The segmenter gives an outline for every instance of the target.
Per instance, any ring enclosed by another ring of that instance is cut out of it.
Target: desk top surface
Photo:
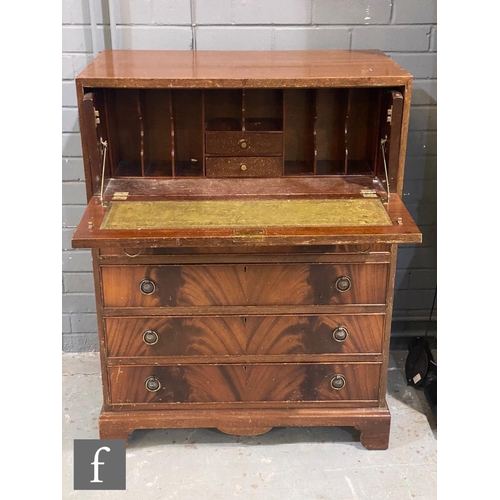
[[[311,51],[193,51],[105,50],[77,76],[77,81],[85,86],[134,87],[177,87],[181,88],[254,87],[296,87],[404,85],[410,81],[412,76],[382,52],[374,50],[366,51],[329,50]]]

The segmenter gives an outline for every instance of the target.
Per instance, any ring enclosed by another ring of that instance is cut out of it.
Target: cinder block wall
[[[436,0],[130,0],[114,0],[118,49],[234,49],[272,50],[341,49],[381,49],[415,77],[406,166],[404,200],[423,233],[424,244],[400,247],[396,285],[393,335],[407,335],[419,333],[426,328],[436,288],[436,171],[437,31]],[[62,251],[63,301],[62,333],[64,351],[98,350],[97,330],[90,251],[71,249],[71,237],[86,205],[82,156],[78,125],[74,78],[93,58],[89,5],[88,0],[62,0],[62,197],[63,247]],[[94,0],[98,29],[97,47],[99,51],[111,46],[107,0]]]

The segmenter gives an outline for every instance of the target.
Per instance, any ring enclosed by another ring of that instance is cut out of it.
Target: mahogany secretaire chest
[[[76,79],[88,206],[72,240],[75,248],[92,248],[103,383],[103,406],[99,421],[100,438],[126,438],[134,429],[207,427],[238,435],[260,435],[275,426],[353,426],[361,431],[361,440],[366,448],[386,449],[389,441],[390,417],[385,398],[397,244],[421,242],[421,234],[401,201],[412,82],[412,76],[379,51],[103,51]]]

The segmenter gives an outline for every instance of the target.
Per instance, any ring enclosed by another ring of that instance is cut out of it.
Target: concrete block
[[[62,182],[62,201],[64,205],[82,205],[87,203],[85,184],[84,182]]]
[[[391,0],[359,0],[347,2],[344,0],[313,0],[312,21],[313,24],[386,24],[390,22],[391,12]]]
[[[418,226],[424,224],[426,225],[437,224],[437,208],[436,203],[424,202],[406,202],[406,207],[408,211]]]
[[[62,79],[65,80],[74,79],[74,73],[73,60],[71,55],[63,53],[62,58]]]
[[[98,331],[97,324],[97,315],[90,313],[85,313],[81,314],[75,313],[76,314],[71,314],[70,318],[72,331],[74,333],[94,333]]]
[[[437,285],[437,273],[436,269],[417,269],[410,272],[409,281],[411,289],[435,289]]]
[[[65,228],[63,229],[62,230],[62,250],[70,250],[72,249],[71,240],[73,236],[74,232],[74,229]]]
[[[239,24],[257,24],[261,25],[274,24],[311,24],[311,0],[234,0],[232,3],[232,22]]]
[[[155,0],[153,4],[152,13],[152,20],[153,24],[168,25],[191,25],[191,10],[189,1],[177,0],[160,0],[162,1]],[[212,4],[214,2],[194,2],[197,4],[209,4],[213,10],[215,10]]]
[[[411,52],[427,51],[429,46],[430,30],[430,26],[357,26],[353,28],[352,37],[352,49],[378,49],[384,51],[400,51]]]
[[[195,21],[197,25],[211,25],[252,24],[259,25],[282,24],[311,24],[311,0],[216,0],[209,2],[201,2],[199,1],[195,3]]]
[[[395,289],[398,290],[404,289],[408,289],[409,283],[409,272],[405,269],[403,270],[396,270],[395,283]]]
[[[421,247],[431,247],[435,249],[437,248],[437,224],[424,225],[426,224],[421,224],[418,226],[422,234],[422,240]]]
[[[436,106],[419,106],[417,107],[412,107],[410,115],[410,121],[409,126],[410,130],[414,131],[431,130],[437,130],[437,110]]]
[[[274,36],[274,41],[273,45],[275,50],[313,50],[336,49],[350,49],[350,29],[341,27],[310,27],[297,27],[275,28],[273,32]]]
[[[62,5],[62,24],[90,24],[90,13],[88,0],[63,0]],[[95,2],[95,15],[97,24],[109,24],[109,17],[107,7],[110,0],[106,0],[102,2]]]
[[[437,179],[437,155],[421,155],[419,156],[407,156],[405,164],[405,182],[414,180],[431,179]]]
[[[70,250],[62,252],[62,272],[92,272],[92,259],[90,250],[85,249],[81,250],[80,249],[76,250]]]
[[[88,1],[84,0],[64,0],[62,3],[62,24],[86,24],[90,23],[90,17],[89,6]]]
[[[99,346],[97,333],[80,333],[78,334],[69,334],[63,335],[62,340],[62,348],[63,352],[71,353],[72,352],[99,352]]]
[[[395,0],[393,3],[393,22],[399,24],[437,23],[437,0]]]
[[[119,26],[117,29],[118,42],[121,48],[125,50],[133,49],[138,50],[190,50],[192,42],[192,33],[190,27],[145,26]]]
[[[62,25],[62,48],[63,52],[93,52],[92,44],[91,31],[90,27],[82,26],[72,26]]]
[[[72,80],[91,62],[93,58],[93,54],[73,53],[63,53],[62,58],[62,80]]]
[[[432,28],[430,40],[430,49],[428,50],[435,52],[437,51],[437,26],[433,26]]]
[[[199,27],[196,32],[197,42],[197,48],[201,50],[271,50],[273,39],[273,29],[269,27]]]
[[[407,71],[412,74],[415,79],[419,78],[423,79],[424,78],[437,79],[437,53],[387,53],[390,57]]]
[[[394,297],[394,309],[405,309],[409,311],[414,310],[427,310],[427,316],[429,313],[432,306],[434,295],[434,290],[398,290]]]
[[[70,316],[69,314],[62,314],[62,333],[71,333],[71,329]]]
[[[391,332],[391,350],[393,344],[392,337],[393,335],[397,336],[404,335],[407,337],[420,336],[424,336],[427,329],[428,329],[429,336],[436,332],[436,324],[428,321],[429,319],[430,310],[425,309],[419,310],[402,310],[398,309],[393,311],[393,326]],[[401,348],[407,352],[408,341],[401,337],[400,336]],[[436,321],[434,317],[432,321]]]
[[[62,313],[96,313],[96,305],[95,298],[93,294],[85,293],[86,294],[80,293],[76,294],[74,293],[68,293],[62,295]]]
[[[77,107],[76,89],[75,85],[73,81],[62,81],[62,106],[67,107]]]
[[[124,24],[128,25],[135,24],[143,24],[147,25],[152,23],[152,0],[118,0],[115,10],[115,19],[117,24]]]
[[[62,132],[79,132],[78,112],[77,108],[62,108]]]
[[[406,156],[410,156],[437,155],[437,131],[409,131],[408,136]]]
[[[426,179],[424,180],[405,180],[403,192],[403,202],[406,204],[424,202],[436,203],[437,195],[437,181]]]
[[[233,0],[212,0],[211,2],[199,1],[195,2],[194,9],[194,20],[197,25],[210,25],[214,24],[219,25],[227,25],[234,24],[233,17],[233,12],[232,8],[233,4]]]
[[[436,248],[411,246],[401,246],[398,250],[397,265],[399,270],[410,269],[429,269],[436,268],[437,259]]]
[[[62,158],[62,181],[84,181],[84,173],[83,158],[79,157],[73,158]]]
[[[82,157],[82,149],[80,135],[79,133],[62,133],[62,155],[68,157]]]
[[[437,102],[437,80],[413,80],[412,97],[412,105],[435,105]]]
[[[79,53],[92,53],[94,49],[93,44],[91,30],[90,26],[73,26],[63,25],[62,30],[62,46],[63,52]],[[103,28],[102,26],[98,26],[96,32],[97,37],[95,41],[97,50],[99,52],[105,49],[105,30],[107,36],[109,31],[109,27]]]
[[[64,281],[64,291],[67,293],[78,293],[87,292],[94,293],[94,281],[93,274],[89,272],[85,272],[71,273],[66,272],[63,277]]]
[[[86,205],[66,205],[62,207],[62,221],[63,227],[70,228],[76,228],[82,217],[86,207]]]

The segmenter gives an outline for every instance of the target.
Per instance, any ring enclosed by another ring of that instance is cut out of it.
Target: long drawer
[[[386,299],[387,278],[388,268],[386,264],[371,264],[270,264],[228,265],[165,265],[155,266],[113,265],[101,267],[104,307],[110,307],[237,306],[284,305],[384,304]]]
[[[120,318],[114,317],[105,318],[105,326],[108,357],[176,357],[193,356],[197,357],[254,355],[337,354],[381,353],[385,314],[380,314],[367,315],[279,316],[232,316],[222,317],[200,316],[186,318],[157,316],[149,317]]]
[[[256,364],[161,366],[118,366],[108,368],[112,404],[167,403],[223,403],[246,402],[277,402],[371,400],[377,400],[381,365],[373,363],[354,363],[350,364]]]
[[[304,246],[271,246],[267,247],[245,246],[222,248],[217,247],[213,248],[207,248],[185,247],[177,248],[173,247],[141,248],[106,247],[98,249],[100,256],[109,256],[128,257],[136,259],[141,256],[148,256],[155,255],[159,256],[172,255],[209,255],[210,257],[222,255],[229,256],[233,259],[238,258],[248,258],[248,256],[254,256],[279,254],[290,255],[303,255],[314,254],[329,255],[333,254],[342,255],[389,255],[390,250],[390,246],[385,244],[361,244],[359,245],[326,245]]]

